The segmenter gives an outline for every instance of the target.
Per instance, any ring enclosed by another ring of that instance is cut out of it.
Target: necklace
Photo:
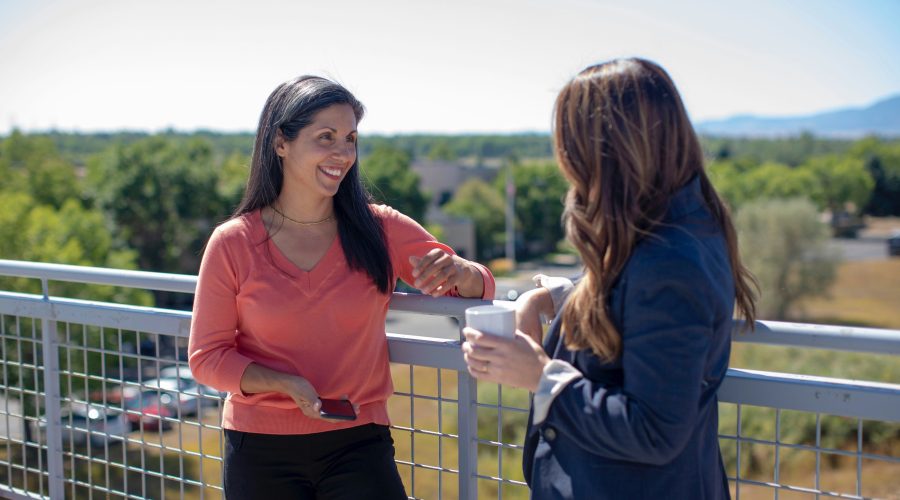
[[[330,215],[327,217],[317,221],[307,222],[296,220],[288,216],[279,210],[273,205],[271,207],[276,213],[280,215],[284,218],[290,221],[299,225],[306,226],[312,226],[321,224],[329,221],[334,219],[334,214]]]

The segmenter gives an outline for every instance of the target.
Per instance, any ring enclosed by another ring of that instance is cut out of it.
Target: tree
[[[77,200],[69,199],[58,209],[48,205],[39,205],[26,193],[0,192],[0,254],[6,259],[126,269],[135,269],[136,254],[132,251],[114,248],[114,239],[106,226],[103,214],[96,210],[84,209]],[[139,290],[54,282],[50,293],[71,297],[145,305],[152,305],[151,295]],[[1,287],[28,293],[41,293],[40,283],[33,280],[13,279],[4,279]]]
[[[810,197],[822,209],[830,209],[832,213],[846,211],[858,213],[867,202],[871,195],[874,184],[871,174],[866,170],[864,163],[861,159],[845,156],[828,155],[811,158],[801,166],[799,170],[808,172],[817,180],[818,190]]]
[[[803,298],[822,295],[834,281],[838,259],[827,246],[829,236],[828,227],[820,221],[816,207],[806,199],[772,200],[762,199],[748,203],[738,211],[736,219],[741,251],[745,264],[756,276],[760,283],[761,295],[758,305],[758,314],[761,319],[786,319],[796,304]]]
[[[874,183],[870,199],[862,209],[864,213],[876,216],[900,216],[900,144],[887,144],[874,137],[870,137],[859,141],[852,148],[850,154],[854,157],[862,160]]]
[[[125,146],[119,145],[92,159],[88,167],[88,183],[91,196],[112,221],[118,233],[128,246],[138,252],[138,264],[141,269],[167,272],[194,273],[198,272],[201,249],[214,223],[226,214],[217,190],[218,175],[213,163],[210,145],[205,141],[197,139],[182,141],[155,136]]]
[[[808,171],[791,167],[781,164],[769,162],[748,171],[742,175],[740,181],[745,191],[745,202],[751,200],[762,198],[767,199],[780,199],[799,198],[816,199],[820,197],[821,186],[814,175]]]
[[[4,140],[0,149],[0,190],[27,191],[36,203],[52,205],[58,209],[68,199],[82,197],[74,165],[62,157],[51,140],[45,137],[24,135],[16,129],[9,137]]]
[[[470,218],[475,225],[477,256],[479,260],[489,260],[502,253],[505,239],[504,232],[504,201],[498,191],[478,178],[472,178],[461,185],[451,200],[443,207],[446,213]]]
[[[234,211],[239,204],[243,195],[248,178],[249,173],[250,157],[240,153],[236,152],[230,155],[225,159],[219,172],[216,189],[225,210],[229,213]]]
[[[411,160],[409,154],[398,148],[387,145],[383,145],[376,148],[361,164],[361,172],[363,181],[376,200],[394,208],[417,221],[423,222],[426,208],[428,203],[428,197],[419,189],[420,177],[410,169]]]
[[[809,173],[780,163],[770,162],[759,164],[747,159],[739,160],[723,160],[711,162],[708,168],[709,177],[719,193],[734,210],[750,201],[760,198],[810,197],[818,188],[815,178]]]
[[[453,161],[457,159],[457,154],[452,148],[448,140],[445,137],[444,139],[435,141],[431,146],[427,156],[428,160],[436,160]]]
[[[533,162],[511,166],[515,188],[515,213],[519,232],[525,243],[526,257],[542,256],[555,250],[557,244],[564,236],[564,229],[561,222],[561,218],[564,207],[564,197],[569,186],[554,162]],[[495,181],[497,190],[502,193],[505,183],[505,174],[500,174]]]

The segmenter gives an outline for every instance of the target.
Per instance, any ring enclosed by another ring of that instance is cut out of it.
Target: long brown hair
[[[564,214],[567,237],[580,253],[585,265],[585,274],[564,306],[562,317],[567,347],[574,350],[590,348],[601,359],[614,360],[621,354],[621,336],[610,318],[607,301],[610,291],[637,243],[661,223],[672,195],[695,177],[699,177],[703,195],[710,210],[721,226],[726,240],[735,284],[736,306],[747,325],[752,325],[755,317],[755,279],[741,263],[735,230],[728,210],[713,188],[704,170],[701,146],[673,82],[667,73],[657,64],[641,59],[632,58],[615,60],[586,68],[564,87],[556,100],[553,132],[555,152],[561,170],[571,184]]]

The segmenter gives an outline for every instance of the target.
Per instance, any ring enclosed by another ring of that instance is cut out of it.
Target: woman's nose
[[[356,156],[356,151],[355,144],[349,143],[339,144],[332,150],[332,155],[344,159],[352,159]]]

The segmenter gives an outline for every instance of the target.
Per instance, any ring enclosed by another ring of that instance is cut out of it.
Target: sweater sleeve
[[[201,383],[229,393],[242,393],[240,386],[243,373],[252,360],[238,352],[236,345],[238,318],[236,299],[239,289],[239,280],[235,261],[229,250],[227,236],[220,227],[211,236],[202,259],[194,302],[188,350],[189,365],[196,380]]]
[[[389,247],[395,275],[408,283],[414,283],[415,279],[412,275],[413,266],[409,261],[410,256],[421,257],[434,248],[439,248],[455,256],[453,249],[446,245],[437,241],[432,235],[413,219],[389,207],[383,206],[377,206],[375,212],[381,214]],[[484,286],[484,290],[481,298],[490,300],[494,298],[495,292],[495,282],[492,274],[485,266],[473,261],[469,261],[478,269],[482,276]],[[446,295],[451,296],[460,296],[456,288],[448,291]]]

